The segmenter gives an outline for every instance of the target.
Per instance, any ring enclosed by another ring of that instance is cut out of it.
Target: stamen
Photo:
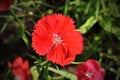
[[[53,43],[57,44],[62,42],[62,40],[60,36],[56,34],[53,34]]]
[[[94,74],[92,72],[88,72],[86,75],[86,76],[90,77]]]

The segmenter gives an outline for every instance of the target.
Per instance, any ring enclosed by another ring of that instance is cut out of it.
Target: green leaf
[[[69,0],[66,0],[65,5],[64,11],[64,15],[66,15],[68,11],[68,8]]]
[[[106,31],[111,32],[112,28],[110,27],[112,27],[112,23],[110,18],[108,17],[104,18],[100,16],[99,17],[99,22],[102,28]]]
[[[113,33],[120,41],[120,28],[112,25],[112,19],[110,17],[106,17],[104,18],[100,16],[99,17],[99,22],[101,26],[105,31]]]
[[[120,80],[120,65],[117,71],[117,73],[116,80]]]
[[[96,14],[96,19],[97,19],[99,11],[99,9],[100,5],[99,0],[97,0],[96,11],[95,16]]]
[[[68,72],[60,70],[55,69],[55,68],[50,67],[47,69],[58,74],[62,76],[71,80],[77,80],[77,78],[75,74]]]
[[[29,42],[25,33],[24,33],[22,37],[22,38],[24,42],[28,47],[29,43]]]
[[[33,79],[34,80],[38,80],[39,78],[39,74],[37,70],[37,67],[36,66],[32,66],[30,69]]]
[[[5,23],[0,31],[1,34],[5,29],[7,27],[7,23]]]
[[[50,80],[49,77],[49,70],[48,72],[49,63],[47,63],[45,67],[44,65],[44,74],[43,72],[45,80]]]
[[[118,27],[113,27],[112,29],[112,33],[115,34],[115,35],[120,41],[120,28]]]
[[[90,16],[92,17],[88,18],[86,22],[81,26],[79,26],[81,27],[77,30],[84,34],[88,32],[87,31],[93,27],[93,26],[97,21],[94,16]]]
[[[9,18],[7,21],[2,27],[0,31],[1,34],[6,28],[10,20]]]

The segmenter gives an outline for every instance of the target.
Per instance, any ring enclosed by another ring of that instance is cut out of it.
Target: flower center
[[[86,76],[90,77],[94,74],[92,72],[88,72],[86,75]]]
[[[56,37],[55,40],[56,43],[60,43],[62,41],[60,37]]]
[[[53,34],[53,43],[57,44],[62,42],[62,40],[60,36],[56,34]]]
[[[15,78],[15,80],[22,80],[22,77],[20,75],[16,75]]]

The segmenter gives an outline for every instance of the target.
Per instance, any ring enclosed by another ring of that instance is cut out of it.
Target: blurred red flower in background
[[[37,53],[38,54],[43,56],[46,55],[48,60],[52,61],[53,63],[60,64],[62,66],[64,66],[71,63],[75,58],[75,57],[77,54],[81,54],[83,49],[83,38],[80,32],[76,31],[75,28],[74,21],[70,18],[66,16],[64,16],[61,14],[51,14],[53,15],[48,15],[44,17],[37,22],[34,27],[34,32],[32,34],[32,46]]]
[[[14,61],[13,64],[10,62],[8,62],[8,66],[12,69],[12,72],[15,77],[15,80],[31,80],[31,74],[29,68],[29,64],[27,60],[23,61],[21,57],[17,57]]]
[[[0,0],[0,11],[4,11],[9,10],[9,9],[13,2],[13,0]]]
[[[95,60],[89,59],[91,60],[88,60],[84,63],[78,65],[76,74],[78,78],[78,80],[104,80],[105,72],[105,71],[97,61]]]

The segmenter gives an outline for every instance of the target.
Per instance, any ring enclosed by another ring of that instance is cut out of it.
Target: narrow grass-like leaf
[[[64,11],[64,15],[66,15],[68,11],[69,1],[70,0],[66,0],[65,5]]]
[[[28,47],[29,43],[29,42],[25,33],[24,33],[22,37],[22,38],[24,42]]]
[[[2,33],[5,29],[7,26],[9,21],[8,21],[2,26],[2,30],[1,28],[0,33]]]
[[[117,71],[116,80],[120,80],[120,66],[119,66]]]
[[[50,64],[48,62],[44,67],[44,76],[45,80],[50,80],[50,77],[48,69]]]
[[[97,0],[96,11],[95,18],[97,19],[98,18],[99,8],[100,4],[99,0]]]
[[[85,14],[89,14],[87,13],[89,12],[92,1],[93,0],[89,0],[91,1],[87,4],[87,8],[85,10]]]

